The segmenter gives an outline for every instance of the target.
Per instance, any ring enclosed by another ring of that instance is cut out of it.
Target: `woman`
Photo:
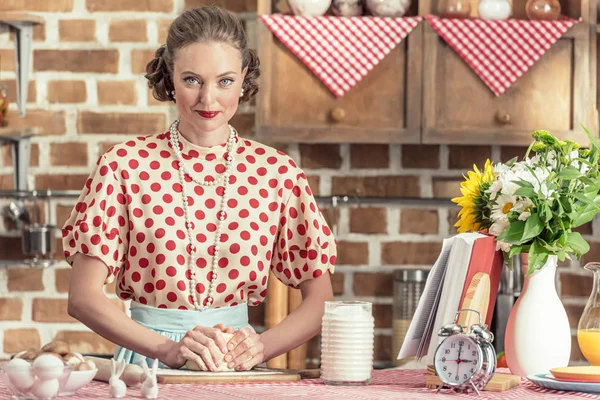
[[[114,357],[132,362],[157,358],[166,366],[179,369],[188,359],[196,362],[202,370],[216,371],[223,357],[228,367],[244,371],[302,344],[319,332],[324,302],[333,298],[329,273],[333,272],[336,255],[335,241],[314,200],[304,173],[288,156],[268,146],[242,138],[228,124],[240,102],[247,102],[258,92],[259,58],[248,48],[244,29],[233,14],[213,6],[184,12],[170,27],[166,44],[157,50],[155,59],[148,64],[146,76],[157,100],[176,102],[179,117],[166,133],[138,137],[110,149],[100,158],[63,230],[64,255],[73,267],[69,292],[69,314],[118,346]],[[248,324],[247,306],[256,306],[265,299],[269,269],[286,285],[300,288],[304,302],[279,325],[258,335]],[[131,319],[103,295],[103,285],[117,279],[117,295],[124,300],[131,299]],[[235,331],[228,343],[222,333]]]

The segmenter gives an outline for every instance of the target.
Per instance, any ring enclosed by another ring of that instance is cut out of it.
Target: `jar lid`
[[[398,269],[394,271],[394,280],[402,282],[425,282],[428,276],[429,270],[405,269]]]

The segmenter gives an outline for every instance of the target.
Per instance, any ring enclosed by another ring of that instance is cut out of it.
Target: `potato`
[[[62,356],[67,355],[70,351],[70,346],[66,342],[58,340],[54,340],[56,341],[52,341],[41,348],[41,352],[45,352],[56,353]]]

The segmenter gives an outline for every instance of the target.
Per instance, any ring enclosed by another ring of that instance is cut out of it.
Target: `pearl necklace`
[[[218,176],[212,181],[208,181],[200,180],[191,173],[185,165],[180,148],[178,125],[180,121],[176,120],[170,125],[170,142],[178,162],[179,179],[182,189],[181,193],[185,220],[185,224],[190,248],[190,256],[188,260],[188,269],[190,274],[189,283],[189,287],[190,293],[195,309],[201,311],[207,310],[214,302],[212,294],[217,277],[215,270],[218,262],[222,225],[225,218],[225,209],[227,191],[231,169],[234,163],[234,158],[236,143],[236,131],[229,125],[229,136],[227,146],[227,158],[225,170],[222,174]],[[192,228],[189,216],[189,208],[187,192],[185,188],[185,173],[196,183],[203,186],[213,186],[223,181],[223,193],[218,218],[214,246],[214,253],[212,258],[210,283],[207,291],[206,306],[199,304],[196,288],[196,275],[194,271],[196,247],[194,243]]]

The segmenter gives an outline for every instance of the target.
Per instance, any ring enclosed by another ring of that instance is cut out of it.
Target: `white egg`
[[[55,356],[50,354],[42,354],[35,359],[33,363],[33,370],[35,374],[39,379],[44,380],[54,379],[59,377],[63,374],[64,370],[64,364],[62,360]]]
[[[6,372],[11,383],[16,389],[20,391],[25,392],[30,389],[34,382],[34,377],[32,373],[32,368],[29,362],[23,359],[15,358],[10,361],[6,366]]]
[[[38,399],[50,399],[54,397],[57,393],[59,388],[59,383],[58,379],[50,379],[48,380],[37,380],[31,389],[31,393]]]

